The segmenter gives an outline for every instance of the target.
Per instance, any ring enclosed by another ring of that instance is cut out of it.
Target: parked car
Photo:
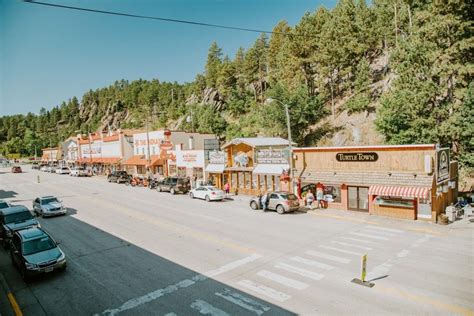
[[[39,170],[40,169],[40,165],[37,163],[32,163],[31,168],[31,169],[35,170]]]
[[[48,168],[48,172],[53,173],[57,172],[55,171],[60,167],[56,166],[51,166]]]
[[[223,200],[225,196],[225,192],[213,186],[207,186],[203,185],[205,186],[200,186],[197,188],[191,190],[189,194],[192,199],[196,198],[200,199],[204,199],[209,202],[212,201],[221,201]]]
[[[157,191],[160,192],[167,191],[171,193],[171,194],[182,193],[187,194],[185,193],[189,192],[191,188],[190,181],[188,178],[176,177],[167,177],[158,183],[157,187]]]
[[[130,181],[131,177],[126,171],[114,171],[110,173],[107,178],[108,182],[125,183]]]
[[[14,166],[11,168],[11,172],[14,173],[22,173],[22,170],[20,166]]]
[[[64,253],[59,247],[57,242],[48,234],[40,228],[31,228],[15,232],[11,241],[10,253],[13,264],[18,268],[24,281],[27,282],[34,276],[39,274],[52,272],[55,270],[59,270],[64,271],[67,266],[66,257]]]
[[[283,214],[287,212],[297,211],[300,207],[298,199],[293,193],[287,192],[271,192],[267,194],[267,209],[276,211],[280,214]],[[250,201],[250,207],[255,210],[263,209],[262,196],[253,197]]]
[[[67,167],[60,167],[56,169],[55,172],[57,174],[68,174],[70,173],[70,169]]]
[[[45,217],[49,216],[62,215],[66,214],[67,210],[63,205],[61,201],[59,201],[56,197],[52,196],[45,196],[36,198],[33,202],[33,211],[40,216]]]
[[[4,247],[8,245],[11,238],[14,232],[18,230],[24,229],[30,227],[38,227],[40,226],[37,220],[32,214],[26,207],[21,205],[11,206],[0,210],[0,235],[1,241]]]
[[[80,177],[84,176],[88,176],[90,174],[82,167],[77,167],[70,169],[69,175],[71,176]]]
[[[0,210],[3,209],[11,207],[12,205],[8,202],[4,200],[0,200]]]
[[[40,167],[40,171],[45,172],[49,171],[48,170],[48,167],[50,166],[46,165],[42,165],[44,166]]]

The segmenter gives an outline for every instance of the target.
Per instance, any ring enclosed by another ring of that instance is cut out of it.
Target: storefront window
[[[405,199],[400,197],[382,196],[376,196],[374,203],[383,206],[391,206],[409,208],[414,208],[414,200],[412,199]]]
[[[193,176],[197,178],[197,179],[201,179],[205,178],[203,176],[203,168],[193,168]]]
[[[325,186],[324,191],[324,195],[325,199],[329,202],[341,203],[341,190],[340,186]]]
[[[238,174],[238,178],[239,188],[244,188],[244,174],[243,172],[239,172]]]
[[[177,176],[182,177],[186,177],[186,168],[184,167],[178,167],[177,172]]]
[[[250,173],[245,173],[245,188],[251,188],[251,180],[252,174]]]
[[[172,176],[176,175],[176,165],[170,165],[169,168],[169,175]]]
[[[144,166],[137,166],[137,173],[139,174],[143,174],[145,173],[145,169]]]
[[[237,173],[232,173],[231,176],[231,184],[232,188],[235,188],[233,189],[237,188],[237,175],[238,177]]]
[[[251,173],[252,181],[252,189],[259,189],[258,186],[258,175]]]
[[[263,191],[266,191],[265,182],[265,177],[266,176],[262,175],[257,176],[259,177],[260,186],[259,189]]]

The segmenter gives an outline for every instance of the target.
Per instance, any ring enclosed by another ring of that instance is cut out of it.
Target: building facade
[[[444,212],[445,207],[457,199],[457,162],[449,162],[449,150],[429,145],[366,146],[298,148],[294,148],[294,179],[298,185],[298,195],[304,199],[306,193],[310,190],[314,191],[319,186],[324,187],[324,196],[330,208],[367,212],[371,214],[410,219],[423,219],[436,221],[439,213]]]

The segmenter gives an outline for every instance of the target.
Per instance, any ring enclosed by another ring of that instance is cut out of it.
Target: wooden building
[[[457,201],[457,162],[449,162],[449,149],[441,149],[432,143],[428,145],[398,145],[334,147],[294,148],[294,176],[299,188],[299,195],[303,198],[308,190],[314,190],[318,183],[324,186],[324,193],[330,208],[368,212],[372,214],[409,219],[425,219],[436,221],[438,214],[442,213],[449,204]]]

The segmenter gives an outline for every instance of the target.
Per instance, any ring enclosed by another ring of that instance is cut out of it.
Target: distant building
[[[42,155],[41,159],[42,163],[54,164],[58,164],[62,159],[62,148],[60,147],[50,147],[48,148],[43,148],[42,151]]]

